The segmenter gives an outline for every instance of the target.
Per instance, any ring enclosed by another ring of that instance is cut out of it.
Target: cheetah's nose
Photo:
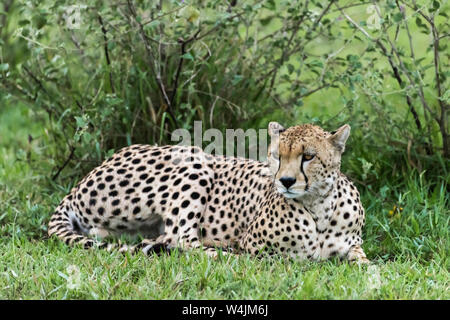
[[[291,177],[282,177],[279,179],[280,181],[286,189],[290,189],[288,188],[293,185],[296,181],[296,179]]]

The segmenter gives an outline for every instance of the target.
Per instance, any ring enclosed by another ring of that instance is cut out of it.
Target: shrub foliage
[[[330,130],[344,122],[352,124],[352,158],[347,168],[355,177],[369,184],[382,177],[413,168],[446,174],[450,154],[448,120],[450,93],[448,89],[448,1],[405,1],[401,0],[367,1],[301,1],[269,0],[145,1],[131,0],[91,1],[44,0],[5,0],[0,7],[0,96],[4,101],[25,102],[31,107],[38,121],[46,121],[48,135],[40,138],[49,158],[56,159],[52,178],[57,178],[68,163],[83,170],[94,165],[117,148],[130,143],[169,143],[170,132],[177,128],[192,129],[194,120],[202,120],[204,127],[228,128],[265,126],[271,120],[278,120],[288,125],[301,122],[316,122]],[[308,112],[310,106],[317,112]]]

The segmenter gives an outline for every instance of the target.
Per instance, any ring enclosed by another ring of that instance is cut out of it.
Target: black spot
[[[187,169],[187,167],[183,167],[179,169],[179,173],[182,173],[186,171]]]
[[[118,191],[114,190],[114,191],[109,192],[109,196],[114,197],[118,195]]]
[[[138,214],[141,210],[141,208],[139,207],[135,207],[133,210],[133,214]]]
[[[129,183],[129,181],[127,180],[123,180],[118,184],[122,187],[124,187],[128,185]]]
[[[166,185],[162,185],[158,190],[158,192],[162,192],[166,190],[167,188],[168,190],[168,186]]]
[[[194,199],[194,200],[199,198],[200,196],[201,195],[197,192],[193,192],[191,195],[191,198]]]
[[[183,207],[181,208],[185,208],[188,207],[190,203],[189,200],[184,200],[186,201],[183,201],[181,205]]]

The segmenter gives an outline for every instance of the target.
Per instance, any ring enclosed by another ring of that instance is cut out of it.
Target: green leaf
[[[0,64],[0,71],[3,72],[7,72],[5,71],[9,70],[9,64],[7,63],[3,63],[5,64]]]
[[[401,13],[397,13],[393,15],[393,18],[394,22],[400,22],[402,20],[403,16],[403,14]]]
[[[434,0],[432,4],[432,7],[430,9],[431,12],[433,12],[437,11],[440,7],[440,2],[436,0]]]
[[[152,21],[144,26],[144,30],[152,29],[160,25],[160,21],[159,20],[156,20]]]
[[[416,20],[415,21],[417,26],[419,27],[423,27],[425,26],[420,18],[421,17],[416,17]]]
[[[186,53],[181,56],[183,59],[192,60],[193,62],[194,58],[189,52]]]
[[[272,18],[272,16],[269,16],[269,17],[261,19],[260,19],[259,23],[260,22],[262,26],[266,26],[267,25],[271,22]]]
[[[84,118],[83,117],[75,116],[76,121],[77,125],[77,127],[82,128],[80,127],[85,127],[87,123],[86,122]]]
[[[412,214],[411,219],[411,221],[413,229],[417,236],[418,235],[420,234],[420,228],[418,223],[414,216]]]
[[[294,71],[294,66],[291,64],[287,64],[288,72],[290,76]]]
[[[235,85],[239,83],[243,78],[243,76],[241,75],[235,75],[233,80],[232,81],[232,85]]]

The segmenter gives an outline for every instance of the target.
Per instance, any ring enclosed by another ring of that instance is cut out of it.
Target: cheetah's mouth
[[[304,193],[305,192],[300,192],[292,190],[287,190],[286,188],[278,187],[277,190],[280,194],[287,198],[291,199],[293,198],[297,198],[301,197]]]
[[[306,184],[297,183],[296,185],[291,187],[288,189],[279,182],[280,181],[275,181],[275,186],[278,192],[285,197],[289,199],[298,198],[299,198],[303,196],[308,193],[309,189]]]
[[[292,198],[296,198],[300,196],[300,194],[288,191],[283,191],[285,192],[280,192],[284,197],[292,199]]]

